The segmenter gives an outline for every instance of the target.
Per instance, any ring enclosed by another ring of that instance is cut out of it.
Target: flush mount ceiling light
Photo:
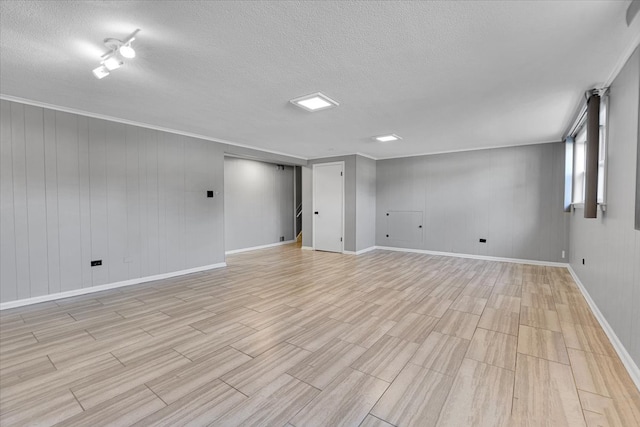
[[[108,52],[101,56],[101,65],[93,70],[93,73],[96,78],[101,79],[109,75],[111,71],[121,67],[124,63],[123,59],[130,59],[134,58],[136,54],[131,45],[140,29],[136,29],[133,33],[123,40],[112,38],[106,38],[104,41],[105,46],[110,50]]]
[[[308,111],[313,112],[322,110],[334,107],[339,105],[338,102],[319,92],[315,93],[304,96],[290,100],[291,103],[295,105]]]
[[[401,137],[395,134],[391,134],[387,135],[383,135],[374,137],[372,138],[378,142],[390,142],[399,140],[403,139]]]

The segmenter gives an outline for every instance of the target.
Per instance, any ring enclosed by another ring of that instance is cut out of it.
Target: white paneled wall
[[[224,262],[223,221],[223,147],[216,143],[2,100],[1,105],[0,198],[0,303],[112,283]],[[103,266],[91,267],[90,261],[102,259]],[[207,189],[219,193],[213,198],[206,198]]]

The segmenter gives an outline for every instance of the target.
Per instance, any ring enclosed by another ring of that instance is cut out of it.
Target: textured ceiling
[[[362,153],[378,158],[556,141],[560,140],[577,107],[584,90],[605,83],[640,38],[639,18],[628,28],[624,20],[629,1],[567,1],[325,2],[208,2],[204,1],[108,2],[1,1],[0,92],[4,95],[176,130],[306,158],[355,153]],[[123,38],[138,27],[142,30],[134,44],[139,56],[101,81],[91,74],[104,50],[103,38]],[[289,99],[319,90],[340,102],[340,107],[310,114],[291,105]],[[373,143],[371,136],[394,132],[404,138],[400,143]]]

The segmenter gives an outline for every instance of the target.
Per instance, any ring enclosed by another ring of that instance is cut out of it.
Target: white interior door
[[[313,246],[315,250],[335,252],[343,252],[343,228],[344,216],[343,212],[344,198],[344,161],[335,163],[315,164],[313,168]]]

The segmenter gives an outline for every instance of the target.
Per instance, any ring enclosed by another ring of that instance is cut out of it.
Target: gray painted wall
[[[375,245],[375,201],[376,161],[357,155],[349,155],[309,160],[308,166],[302,168],[303,192],[302,198],[303,204],[303,246],[312,247],[312,223],[313,219],[312,204],[313,197],[312,168],[313,164],[344,161],[345,165],[345,223],[344,250],[353,252],[367,248]]]
[[[561,258],[562,250],[569,251],[567,214],[563,213],[564,146],[560,143],[516,147],[377,161],[377,188],[376,245],[534,260],[567,262]],[[479,238],[486,238],[488,243],[479,243]]]
[[[356,155],[350,155],[310,160],[307,167],[303,167],[303,173],[302,177],[303,181],[303,240],[302,245],[310,247],[313,245],[312,238],[312,228],[313,214],[312,210],[313,190],[312,192],[313,185],[312,181],[313,177],[312,168],[313,164],[345,161],[345,221],[344,228],[345,232],[344,241],[344,251],[355,251],[356,243]]]
[[[294,182],[295,192],[294,205],[296,209],[296,213],[298,213],[297,207],[302,203],[302,171],[301,166],[294,166]],[[302,230],[302,215],[296,217],[294,233],[293,235],[297,237]]]
[[[376,206],[376,161],[360,156],[356,156],[356,251],[363,250],[375,246]]]
[[[2,100],[1,104],[0,197],[0,301],[4,302],[83,288],[223,262],[223,147],[212,142],[10,102]],[[102,267],[89,267],[92,259],[103,259]],[[220,192],[216,198],[206,198],[206,189]]]
[[[312,247],[312,204],[312,192],[313,187],[312,182],[312,167],[301,167],[302,183],[302,247]]]
[[[636,364],[640,366],[640,280],[640,231],[634,230],[634,205],[635,193],[634,184],[636,176],[639,126],[640,70],[640,52],[638,48],[610,87],[607,180],[607,209],[604,215],[599,210],[597,219],[583,219],[583,209],[576,209],[570,218],[571,253],[570,264]]]
[[[294,240],[294,202],[293,167],[285,165],[284,170],[280,169],[274,164],[237,158],[227,157],[224,162],[224,189],[225,247],[226,251],[247,248],[279,242],[282,235],[286,241]]]

